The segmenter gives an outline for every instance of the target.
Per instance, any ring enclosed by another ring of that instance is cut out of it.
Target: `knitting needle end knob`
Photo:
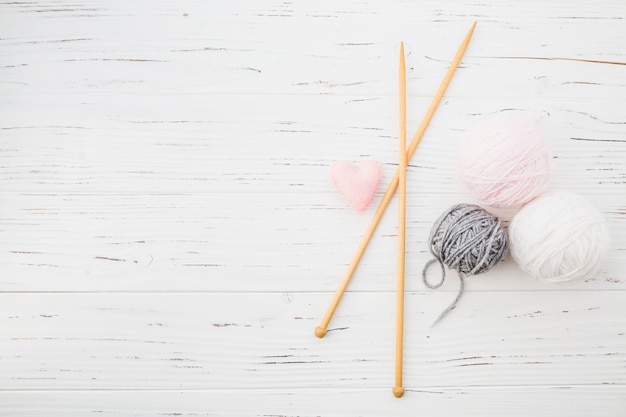
[[[397,386],[392,389],[393,394],[396,398],[400,398],[404,395],[405,391],[406,390],[402,387],[397,387]]]
[[[322,338],[326,335],[327,331],[326,329],[320,326],[317,326],[315,330],[315,336],[318,338]]]

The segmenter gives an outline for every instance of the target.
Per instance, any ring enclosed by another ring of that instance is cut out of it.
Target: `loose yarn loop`
[[[437,289],[442,286],[445,281],[446,274],[444,264],[438,259],[430,259],[424,267],[422,274],[423,281],[426,286],[431,289]],[[462,295],[464,292],[464,273],[458,273],[459,280],[460,284],[459,289],[455,298],[451,304],[445,309],[444,309],[433,323],[431,327],[438,323],[442,319],[453,309],[455,308]],[[431,284],[428,280],[426,276],[426,271],[430,266],[436,262],[440,263],[442,274],[440,281],[436,284]]]
[[[554,283],[589,277],[598,269],[610,249],[610,233],[606,219],[589,201],[571,191],[551,191],[540,196],[523,207],[512,219],[509,230],[512,257],[524,271],[541,280]]]
[[[480,201],[490,206],[507,208],[520,206],[531,200],[545,190],[552,176],[553,166],[551,152],[547,141],[531,122],[523,118],[508,116],[500,116],[486,121],[470,129],[463,134],[458,144],[458,170],[460,178]]]
[[[445,315],[455,308],[464,291],[464,277],[486,272],[495,266],[503,257],[507,251],[508,243],[507,236],[498,218],[479,206],[468,204],[457,204],[445,211],[433,225],[429,237],[429,249],[434,258],[427,262],[422,271],[422,277],[425,285],[431,289],[437,289],[444,283],[446,274],[444,266],[457,271],[460,282],[459,291],[454,301],[442,312],[433,325],[440,321]],[[426,271],[435,262],[439,263],[442,273],[441,280],[435,284],[431,284],[426,277]]]

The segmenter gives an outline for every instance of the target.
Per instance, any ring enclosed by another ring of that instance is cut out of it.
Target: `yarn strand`
[[[435,258],[428,261],[425,265],[422,271],[422,278],[425,285],[430,289],[437,289],[441,287],[445,281],[446,273],[444,264],[439,259]],[[431,325],[432,328],[438,323],[451,311],[455,308],[457,304],[460,300],[464,292],[465,285],[464,280],[464,274],[458,271],[458,276],[460,281],[460,285],[459,289],[455,298],[452,302],[447,308],[443,310],[437,318]],[[435,284],[431,284],[428,280],[426,274],[429,267],[436,262],[440,264],[442,275],[440,280]]]
[[[443,319],[448,313],[454,309],[461,298],[464,292],[465,285],[464,280],[464,274],[458,273],[460,284],[459,289],[455,298],[451,304],[444,310],[440,314],[437,318],[431,325],[432,328]]]

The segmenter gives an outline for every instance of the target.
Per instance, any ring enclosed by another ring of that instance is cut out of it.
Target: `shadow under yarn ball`
[[[454,308],[461,297],[464,289],[464,277],[486,272],[492,268],[503,258],[507,251],[508,243],[507,235],[498,218],[479,206],[468,204],[457,204],[445,211],[433,225],[429,238],[429,249],[434,258],[425,265],[423,271],[423,281],[428,288],[435,289],[440,287],[444,282],[446,273],[444,265],[449,268],[457,271],[460,281],[460,287],[457,297],[453,302],[438,318],[435,323],[442,319],[446,314]],[[437,261],[441,268],[441,281],[431,285],[426,276],[427,268]]]

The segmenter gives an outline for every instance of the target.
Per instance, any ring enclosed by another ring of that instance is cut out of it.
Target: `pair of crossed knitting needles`
[[[328,326],[365,250],[395,191],[399,188],[399,211],[398,234],[399,238],[398,253],[398,269],[397,302],[395,384],[392,391],[394,396],[401,398],[404,393],[402,378],[404,318],[404,295],[406,220],[406,177],[407,161],[411,159],[417,148],[427,127],[431,120],[470,42],[476,23],[474,22],[459,48],[428,108],[424,117],[407,150],[406,145],[406,71],[403,42],[400,46],[399,81],[399,167],[391,183],[388,187],[358,248],[339,287],[336,292],[325,315],[320,324],[315,330],[315,334],[319,339],[326,335]]]

